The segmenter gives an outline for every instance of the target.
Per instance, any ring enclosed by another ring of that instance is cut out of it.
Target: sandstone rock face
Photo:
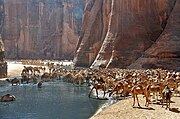
[[[157,40],[150,48],[146,50],[143,56],[138,59],[137,60],[137,61],[129,66],[129,68],[137,68],[141,69],[146,68],[157,68],[170,69],[180,71],[180,1],[178,0],[177,0],[173,10],[168,20],[166,28]]]
[[[1,35],[3,24],[4,13],[3,0],[0,0],[0,78],[3,78],[7,76],[7,64],[4,59],[5,58],[4,53],[4,43],[3,43]]]
[[[4,3],[5,15],[3,31],[3,39],[5,46],[5,54],[7,58],[14,58],[19,59],[23,58],[30,59],[36,59],[40,58],[47,59],[72,59],[79,34],[81,29],[81,25],[84,6],[85,0],[5,0]]]
[[[106,67],[113,67],[126,68],[136,61],[140,57],[143,55],[146,50],[152,47],[154,43],[159,42],[157,40],[163,31],[167,23],[168,19],[171,14],[172,10],[177,2],[174,0],[97,0],[99,1],[92,0],[88,0],[87,5],[86,3],[81,34],[78,42],[76,55],[74,61],[76,66],[88,66],[95,67],[99,66]],[[178,47],[173,47],[177,50]]]

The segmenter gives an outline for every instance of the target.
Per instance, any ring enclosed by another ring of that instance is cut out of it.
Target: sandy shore
[[[143,107],[141,108],[132,108],[133,98],[129,98],[124,100],[121,100],[105,109],[101,112],[96,115],[93,116],[89,119],[180,119],[180,97],[172,97],[171,109],[170,110],[166,110],[164,105],[164,108],[162,108],[162,106],[156,103],[154,104],[150,104],[148,108],[144,106],[145,102],[145,98],[141,97],[143,96],[137,96],[139,97],[140,105]],[[137,107],[137,104],[136,105]]]

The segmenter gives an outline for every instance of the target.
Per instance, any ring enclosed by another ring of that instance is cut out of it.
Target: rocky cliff
[[[7,75],[7,64],[4,59],[5,58],[4,53],[4,44],[2,40],[2,36],[1,38],[2,34],[1,36],[3,25],[4,11],[4,7],[3,0],[0,0],[0,78],[8,76]]]
[[[126,68],[131,65],[131,67],[136,68],[135,63],[137,59],[145,55],[151,48],[155,51],[159,48],[158,45],[168,46],[167,47],[158,52],[154,53],[149,53],[149,55],[164,55],[161,53],[170,53],[166,51],[171,43],[173,51],[169,51],[174,55],[175,51],[177,55],[179,50],[179,43],[178,30],[180,26],[178,21],[178,16],[174,18],[173,22],[174,26],[176,23],[176,28],[172,29],[171,23],[169,24],[171,17],[179,7],[177,0],[88,0],[85,9],[83,20],[82,30],[76,49],[77,51],[74,60],[76,66],[107,67],[113,67]],[[165,34],[172,30],[174,34],[166,35],[166,42],[160,40],[164,37],[162,34]],[[171,40],[172,36],[175,37],[173,41]],[[166,30],[169,25],[169,31]],[[177,43],[173,43],[175,40]],[[178,36],[173,36],[176,34]],[[161,41],[161,43],[157,42]],[[150,49],[147,51],[145,50]]]
[[[3,32],[3,39],[5,46],[5,54],[7,58],[11,58],[22,59],[22,58],[31,59],[43,58],[44,59],[72,59],[79,34],[81,29],[81,25],[84,6],[85,0],[5,0],[4,3],[5,14]]]
[[[129,66],[129,68],[136,68],[140,69],[147,68],[155,68],[170,69],[180,71],[180,1],[178,0],[177,0],[173,10],[167,22],[167,25],[163,32],[154,44],[144,52],[144,55],[142,56]]]

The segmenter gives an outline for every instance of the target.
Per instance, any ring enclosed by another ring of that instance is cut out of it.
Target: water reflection
[[[89,99],[87,95],[89,90],[87,87],[77,87],[72,84],[59,81],[58,82],[54,82],[44,83],[43,84],[42,88],[37,88],[37,86],[32,84],[26,84],[18,86],[1,86],[0,89],[0,95],[3,95],[9,93],[15,95],[17,100],[13,102],[0,102],[0,119],[86,119],[93,115],[96,111],[105,101],[101,100]]]

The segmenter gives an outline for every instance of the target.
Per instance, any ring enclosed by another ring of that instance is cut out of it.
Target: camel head
[[[7,82],[11,82],[11,80],[10,79],[6,79]]]

